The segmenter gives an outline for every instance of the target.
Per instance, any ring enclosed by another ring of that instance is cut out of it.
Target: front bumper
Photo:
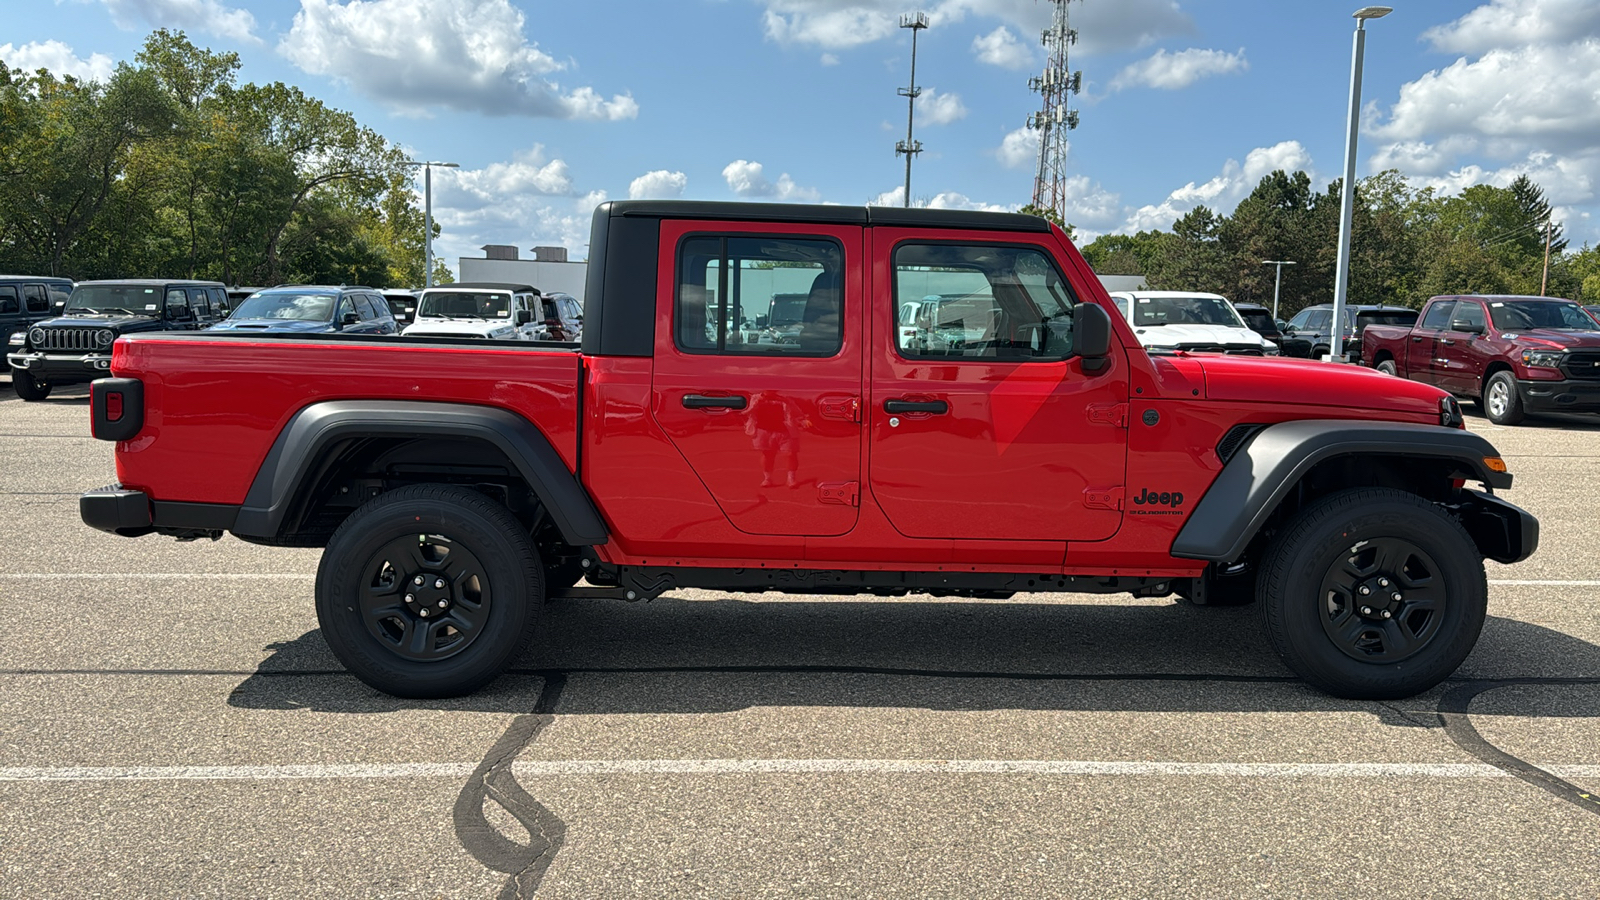
[[[8,352],[6,360],[12,369],[27,372],[39,381],[54,384],[84,383],[108,375],[111,367],[111,353],[83,353],[65,354],[30,351]]]
[[[1464,488],[1461,492],[1464,500],[1455,510],[1461,522],[1485,557],[1506,564],[1519,562],[1528,558],[1537,550],[1539,539],[1539,523],[1533,515],[1513,504],[1493,495]]]
[[[1524,410],[1535,412],[1557,412],[1561,411],[1588,412],[1600,411],[1600,381],[1579,381],[1575,380],[1545,381],[1517,380],[1517,387]]]

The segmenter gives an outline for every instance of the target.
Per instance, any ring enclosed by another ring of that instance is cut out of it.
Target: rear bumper
[[[233,505],[162,501],[153,501],[143,492],[125,489],[119,484],[113,484],[80,495],[80,516],[84,523],[95,529],[126,537],[135,537],[155,533],[187,539],[201,537],[215,537],[232,528],[239,508]]]
[[[1579,381],[1573,380],[1551,381],[1530,381],[1518,380],[1517,387],[1524,409],[1533,412],[1556,412],[1560,411],[1591,412],[1600,411],[1600,381]]]
[[[20,351],[7,353],[7,361],[11,369],[25,371],[38,380],[53,384],[83,383],[108,375],[111,367],[111,353],[51,354],[40,352]]]

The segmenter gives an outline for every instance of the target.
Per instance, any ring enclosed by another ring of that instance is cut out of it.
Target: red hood
[[[1600,349],[1600,332],[1568,331],[1545,329],[1530,329],[1505,332],[1500,335],[1501,339],[1515,342],[1520,346],[1528,347],[1535,346],[1559,349]]]
[[[1425,384],[1391,376],[1358,366],[1297,359],[1239,357],[1220,355],[1208,355],[1197,358],[1204,372],[1206,397],[1212,400],[1316,405],[1437,416],[1440,400],[1447,392]]]

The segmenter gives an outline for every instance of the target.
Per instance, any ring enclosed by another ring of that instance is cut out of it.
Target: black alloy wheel
[[[1286,524],[1267,551],[1257,590],[1269,639],[1284,662],[1305,680],[1332,695],[1354,699],[1393,699],[1411,696],[1437,685],[1460,665],[1476,642],[1486,617],[1487,589],[1482,559],[1470,536],[1452,515],[1416,495],[1384,487],[1342,491],[1311,503]]]
[[[39,381],[30,373],[13,368],[11,372],[13,387],[16,394],[23,400],[27,402],[41,401],[49,396],[53,388],[51,384]]]
[[[328,542],[316,578],[316,606],[324,637],[339,660],[367,685],[396,696],[412,698],[450,697],[470,693],[495,678],[515,660],[534,634],[544,593],[542,565],[525,529],[509,511],[481,493],[449,484],[411,486],[379,495],[348,516]]]

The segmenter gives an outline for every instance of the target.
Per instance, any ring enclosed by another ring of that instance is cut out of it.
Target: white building
[[[458,258],[458,280],[465,282],[493,282],[529,284],[546,293],[560,292],[570,294],[583,304],[587,267],[586,262],[571,262],[567,260],[567,250],[562,247],[533,247],[534,259],[519,259],[518,247],[503,245],[487,245],[483,248],[487,254],[485,258]]]

